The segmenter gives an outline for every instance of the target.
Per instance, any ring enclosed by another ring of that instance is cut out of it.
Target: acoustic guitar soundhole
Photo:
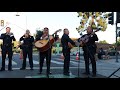
[[[44,43],[40,42],[38,42],[42,44]]]

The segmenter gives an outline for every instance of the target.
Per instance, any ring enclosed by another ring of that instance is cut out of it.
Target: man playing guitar
[[[51,45],[50,48],[45,51],[41,52],[39,49],[40,63],[40,67],[39,74],[43,73],[42,72],[42,69],[44,61],[44,58],[46,58],[47,72],[46,70],[47,77],[50,73],[51,75],[50,69],[51,55],[52,45],[50,44]],[[36,41],[39,41],[40,40],[49,38],[49,29],[46,27],[45,27],[41,35],[36,35]],[[58,39],[58,36],[56,31],[52,36],[53,36],[55,41]]]
[[[87,30],[87,34],[83,35],[78,41],[80,42],[80,44],[83,48],[84,54],[85,64],[85,68],[86,72],[84,74],[90,75],[88,74],[90,74],[89,69],[89,58],[90,58],[92,65],[92,70],[93,76],[96,76],[96,65],[95,56],[97,45],[96,47],[95,41],[98,41],[98,38],[96,34],[95,35],[95,31],[94,33],[93,30],[91,26],[88,26]]]

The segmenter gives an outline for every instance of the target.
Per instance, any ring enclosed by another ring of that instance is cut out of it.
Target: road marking
[[[53,57],[53,59],[59,60],[63,61],[65,59],[57,58]],[[70,58],[70,60],[77,61],[76,59]],[[82,61],[84,61],[84,59],[82,58],[79,59]]]
[[[63,66],[64,63],[52,60],[50,61],[53,63],[58,64],[62,64]],[[33,64],[39,64],[39,62],[35,60],[33,60]],[[29,59],[28,58],[25,60],[29,62]],[[45,60],[46,62],[46,59]]]
[[[33,60],[33,64],[39,64],[39,62],[35,60]],[[28,58],[25,60],[29,62],[29,59]]]
[[[52,59],[62,60],[63,62],[63,59],[59,58],[52,57],[54,58]],[[76,59],[70,58],[70,60],[74,60]]]
[[[33,64],[39,64],[39,62],[34,60],[33,59]]]
[[[59,64],[63,65],[65,63],[57,61],[53,60],[51,60],[52,63]],[[46,63],[46,58],[45,61]]]
[[[16,62],[12,60],[12,65],[17,65],[17,63]],[[5,65],[9,65],[7,64],[9,63],[7,59],[5,62]]]
[[[63,67],[50,67],[50,69],[63,69]],[[70,69],[77,69],[79,67],[70,67]],[[21,68],[11,68],[14,70],[19,70]],[[32,67],[35,69],[39,69],[39,67]],[[26,69],[30,69],[30,67],[26,67]],[[43,69],[46,69],[46,67],[43,67]]]
[[[61,64],[63,65],[64,63],[52,60],[51,61],[52,63]]]
[[[73,64],[78,65],[78,62],[69,61]]]
[[[49,75],[49,78],[73,78],[78,77],[76,76],[71,74],[70,76],[66,76],[62,74],[56,74],[52,75]],[[25,76],[25,78],[48,78],[46,75],[35,75],[37,76],[33,75],[35,76]]]

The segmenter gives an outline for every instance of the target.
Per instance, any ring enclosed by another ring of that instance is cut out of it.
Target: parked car
[[[71,55],[76,56],[78,53],[79,55],[79,50],[75,51],[73,51],[72,50]],[[83,51],[84,50],[80,49],[80,55],[83,55]]]
[[[112,50],[107,53],[111,56],[115,56],[116,54],[116,51],[114,50]],[[118,55],[120,53],[118,52],[117,52]]]

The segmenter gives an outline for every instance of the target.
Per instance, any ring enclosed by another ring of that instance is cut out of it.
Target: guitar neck
[[[53,33],[54,34],[61,31],[61,29],[58,30]]]

